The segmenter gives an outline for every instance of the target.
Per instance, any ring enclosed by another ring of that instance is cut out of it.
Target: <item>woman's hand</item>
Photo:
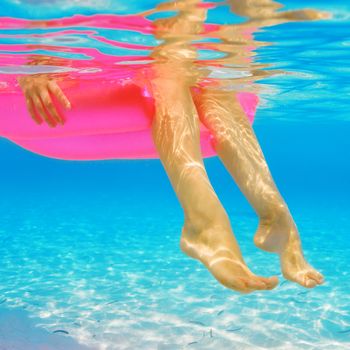
[[[56,104],[55,105],[55,100],[69,110],[71,105],[68,99],[58,85],[55,80],[45,75],[41,74],[39,75],[30,75],[22,77],[18,79],[19,84],[25,96],[28,111],[33,119],[37,124],[41,124],[45,121],[49,126],[54,127],[59,124],[63,125],[65,121]]]

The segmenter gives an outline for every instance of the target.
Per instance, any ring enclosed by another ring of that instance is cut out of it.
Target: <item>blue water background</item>
[[[296,74],[268,78],[262,82],[270,92],[264,94],[254,127],[273,175],[294,216],[300,230],[306,257],[326,276],[326,284],[311,291],[283,280],[277,290],[242,296],[219,285],[201,265],[183,255],[178,245],[183,218],[181,209],[159,160],[129,161],[71,162],[44,158],[30,153],[5,140],[0,140],[1,169],[0,234],[0,290],[2,306],[25,309],[39,320],[38,324],[50,331],[65,329],[76,339],[94,349],[272,349],[347,349],[350,345],[350,203],[350,180],[349,47],[349,29],[350,8],[342,2],[309,1],[308,6],[335,11],[335,18],[328,22],[294,23],[269,28],[258,34],[258,40],[275,42],[273,46],[259,49],[257,59]],[[253,271],[264,275],[279,274],[278,257],[257,251],[252,242],[257,218],[217,158],[204,161],[212,183],[229,214],[244,255]],[[41,12],[18,6],[15,10],[3,1],[3,11],[8,15],[38,18]],[[285,1],[289,8],[306,6],[300,1]],[[78,8],[72,7],[64,11],[69,15],[76,12]],[[88,14],[90,10],[81,6],[78,11]],[[139,6],[135,2],[128,2],[128,6]],[[45,17],[51,16],[47,7]]]

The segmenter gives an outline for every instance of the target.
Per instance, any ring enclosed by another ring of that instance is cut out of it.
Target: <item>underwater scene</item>
[[[147,350],[208,349],[223,350],[278,349],[350,350],[350,66],[350,2],[339,0],[237,0],[215,1],[185,0],[171,1],[69,0],[0,0],[0,297],[0,350]]]

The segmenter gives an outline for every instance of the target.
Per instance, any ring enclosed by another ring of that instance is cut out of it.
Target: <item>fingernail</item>
[[[67,109],[71,109],[71,104],[69,103],[66,104]]]

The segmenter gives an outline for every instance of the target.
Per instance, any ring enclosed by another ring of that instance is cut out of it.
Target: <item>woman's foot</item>
[[[272,277],[268,278],[257,276],[250,271],[244,261],[237,243],[230,228],[219,225],[199,231],[189,228],[185,225],[183,229],[180,244],[181,249],[185,254],[202,262],[211,273],[220,283],[229,288],[244,293],[249,293],[255,290],[269,290],[274,288],[278,283],[278,277]]]
[[[290,214],[287,210],[281,213],[277,211],[268,219],[261,219],[259,226],[254,238],[254,243],[261,249],[270,252],[278,253],[280,256],[280,260],[282,272],[285,278],[291,281],[298,283],[304,287],[311,288],[323,283],[323,276],[311,266],[308,264],[303,255],[300,238],[295,224]]]

